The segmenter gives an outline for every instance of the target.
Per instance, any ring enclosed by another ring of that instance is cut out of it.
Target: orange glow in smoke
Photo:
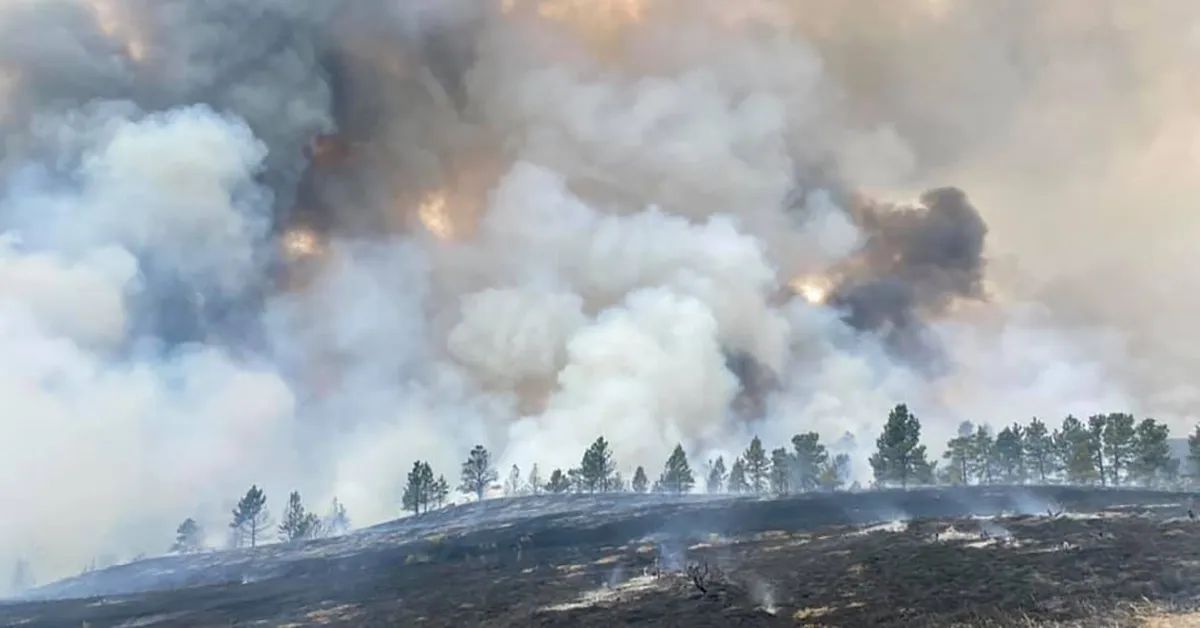
[[[792,279],[789,283],[789,286],[794,293],[800,296],[811,304],[823,304],[828,300],[831,287],[830,283],[827,278],[820,276],[803,276]]]
[[[123,12],[122,8],[113,0],[85,0],[95,19],[96,24],[103,34],[111,40],[119,42],[129,58],[136,62],[141,63],[146,58],[146,46],[143,36]]]
[[[418,218],[428,231],[441,240],[447,240],[454,236],[454,225],[450,215],[447,196],[444,191],[437,191],[429,194],[423,199],[418,208]]]
[[[324,252],[324,246],[318,234],[308,227],[295,227],[285,232],[281,240],[281,245],[283,252],[287,259],[295,261],[320,255]]]

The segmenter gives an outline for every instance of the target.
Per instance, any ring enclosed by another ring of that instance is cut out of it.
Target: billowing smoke
[[[963,419],[983,424],[1121,409],[1154,413],[1183,429],[1200,358],[1176,340],[1191,325],[1176,301],[1200,293],[1183,263],[1196,234],[1194,199],[1200,120],[1195,115],[1198,8],[1187,2],[956,3],[906,0],[865,8],[852,3],[697,0],[314,1],[272,0],[0,0],[0,401],[0,502],[0,566],[29,557],[41,578],[70,574],[99,556],[162,552],[179,520],[193,516],[221,543],[231,502],[253,482],[266,487],[273,510],[295,488],[318,510],[336,494],[362,525],[396,516],[404,471],[419,457],[450,477],[467,448],[484,442],[507,464],[567,467],[601,433],[613,442],[622,469],[655,468],[678,441],[695,462],[740,449],[755,432],[773,444],[810,429],[862,458],[889,406],[904,400],[917,412],[935,449]]]
[[[957,300],[983,298],[984,244],[986,225],[963,191],[953,188],[939,188],[924,193],[916,207],[883,206],[868,202],[858,209],[856,222],[865,239],[860,251],[843,262],[844,272],[832,295],[832,302],[844,308],[847,323],[857,329],[878,331],[887,339],[898,356],[921,360],[935,360],[929,353],[938,347],[925,345],[923,321],[941,314]]]

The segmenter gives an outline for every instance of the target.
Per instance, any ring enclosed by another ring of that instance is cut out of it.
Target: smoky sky
[[[25,483],[0,478],[0,501],[30,505],[0,522],[0,566],[27,556],[38,573],[64,575],[97,555],[161,552],[179,521],[193,516],[219,545],[232,499],[256,482],[276,505],[293,489],[319,507],[336,495],[364,525],[394,517],[404,473],[418,457],[449,475],[469,447],[484,442],[502,464],[566,469],[598,435],[612,441],[622,471],[655,466],[678,443],[697,461],[737,453],[755,433],[774,446],[805,430],[832,441],[851,431],[852,474],[865,479],[865,451],[889,407],[904,401],[918,413],[933,448],[962,421],[1005,423],[1055,413],[1150,412],[1184,425],[1195,359],[1178,339],[1190,326],[1185,294],[1158,285],[1191,285],[1186,259],[1194,229],[1195,99],[1194,3],[1026,2],[949,3],[903,0],[866,8],[851,3],[682,1],[597,2],[47,0],[0,2],[0,337],[8,348],[0,362],[0,457]],[[1119,276],[1132,297],[1115,304],[1103,276]],[[62,520],[74,508],[93,514],[88,523]]]

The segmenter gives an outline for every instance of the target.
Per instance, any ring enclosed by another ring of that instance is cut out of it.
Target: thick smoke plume
[[[908,401],[935,447],[963,420],[990,423],[1122,409],[1188,426],[1200,357],[1183,342],[1199,290],[1188,260],[1198,231],[1194,172],[1199,161],[1200,11],[1193,2],[951,2],[903,0],[867,7],[854,3],[698,0],[295,1],[291,0],[0,0],[0,408],[1,566],[28,557],[42,578],[70,574],[98,557],[162,552],[179,520],[194,516],[220,544],[232,501],[252,483],[266,487],[274,511],[293,488],[318,508],[336,494],[362,525],[396,516],[404,471],[419,457],[449,475],[472,444],[485,443],[507,464],[567,467],[601,433],[612,442],[622,468],[656,468],[678,441],[696,461],[737,452],[754,433],[773,443],[810,429],[850,451],[870,444],[889,406]]]

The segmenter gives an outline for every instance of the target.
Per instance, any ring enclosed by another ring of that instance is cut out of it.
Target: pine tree
[[[511,467],[509,475],[504,484],[504,495],[510,497],[517,496],[522,493],[521,480],[521,473],[519,467],[515,464]]]
[[[1106,486],[1108,477],[1105,464],[1103,435],[1107,419],[1106,415],[1094,415],[1088,418],[1087,430],[1088,438],[1088,448],[1093,460],[1093,465],[1102,486]]]
[[[993,484],[997,463],[997,458],[995,448],[995,441],[988,426],[977,426],[975,433],[972,437],[970,451],[972,455],[972,459],[969,465],[979,484]]]
[[[1035,416],[1025,430],[1024,447],[1024,455],[1031,471],[1040,483],[1045,484],[1049,476],[1053,474],[1055,470],[1053,451],[1053,442],[1045,424]]]
[[[560,494],[568,492],[571,488],[571,483],[561,469],[554,469],[545,487],[546,492],[554,494]]]
[[[767,491],[770,472],[770,462],[758,436],[755,436],[741,458],[746,481],[748,482],[751,491],[757,494]]]
[[[582,472],[580,468],[572,468],[567,470],[566,478],[567,478],[569,484],[570,490],[576,493],[582,493],[584,490],[584,481],[582,477]]]
[[[1103,432],[1103,442],[1104,456],[1108,462],[1111,483],[1115,486],[1120,484],[1123,476],[1128,474],[1127,466],[1134,455],[1135,445],[1135,419],[1131,414],[1119,413],[1111,413],[1105,418]]]
[[[1197,425],[1192,434],[1187,437],[1188,451],[1187,458],[1189,465],[1188,471],[1190,476],[1196,480],[1200,480],[1200,425]]]
[[[541,477],[538,465],[535,462],[532,466],[525,489],[528,493],[536,496],[543,492],[543,481]]]
[[[405,509],[412,511],[414,515],[427,512],[429,506],[434,500],[435,481],[429,464],[421,461],[416,461],[408,475],[402,498],[402,504]]]
[[[1089,430],[1081,421],[1070,415],[1064,419],[1061,428],[1055,432],[1055,447],[1061,460],[1067,482],[1077,484],[1092,483],[1097,477],[1096,458],[1093,452],[1093,439]]]
[[[351,528],[351,523],[345,507],[335,495],[332,501],[328,514],[326,516],[322,526],[328,535],[333,536],[337,536],[347,533]]]
[[[793,446],[792,462],[794,471],[791,483],[791,489],[799,491],[809,491],[817,489],[820,484],[820,475],[823,468],[828,462],[828,453],[824,445],[819,442],[819,436],[815,431],[803,434],[796,435],[791,439]]]
[[[727,489],[730,493],[739,494],[751,492],[751,487],[747,480],[745,470],[745,464],[741,458],[737,458],[733,464],[730,471],[727,483]]]
[[[769,474],[769,483],[771,491],[780,496],[788,494],[792,488],[790,479],[797,475],[794,468],[795,462],[786,449],[781,447],[771,451],[771,466]]]
[[[1005,481],[1009,483],[1023,483],[1025,478],[1024,449],[1024,431],[1019,425],[1015,424],[1002,430],[997,435],[995,441],[995,454]]]
[[[10,593],[20,593],[30,589],[36,584],[29,563],[23,559],[19,559],[15,562],[10,583]]]
[[[706,491],[711,494],[721,493],[724,489],[727,474],[723,457],[719,456],[715,462],[709,462],[709,471],[706,483]]]
[[[1129,466],[1130,475],[1137,481],[1146,486],[1152,486],[1173,480],[1178,471],[1178,462],[1171,455],[1168,443],[1169,429],[1166,424],[1160,423],[1148,417],[1140,422],[1135,431],[1133,453]]]
[[[599,437],[587,450],[582,459],[579,471],[582,490],[592,493],[610,491],[613,487],[613,475],[616,468],[607,442],[603,437]]]
[[[632,481],[632,490],[636,493],[646,493],[649,487],[648,484],[648,479],[642,466],[638,466],[635,471]]]
[[[877,452],[871,456],[870,461],[876,481],[880,485],[898,484],[902,487],[907,487],[910,481],[932,481],[933,467],[925,458],[925,445],[919,444],[920,430],[920,423],[916,416],[909,412],[906,405],[900,404],[891,411],[884,429],[877,441]]]
[[[677,494],[689,493],[694,484],[695,480],[686,456],[681,444],[677,444],[664,466],[664,470],[660,477],[659,482],[662,491]]]
[[[170,551],[174,553],[184,554],[198,552],[203,549],[203,533],[201,528],[194,519],[188,517],[177,528],[175,541],[171,547]]]
[[[236,508],[233,512],[233,520],[229,526],[236,532],[235,538],[239,546],[245,534],[249,534],[251,548],[256,546],[259,532],[270,525],[270,514],[265,508],[266,494],[254,484],[238,503]]]
[[[293,491],[289,496],[289,500],[282,521],[278,527],[280,541],[291,542],[312,538],[319,535],[320,520],[315,513],[307,512],[303,505],[298,491]]]
[[[842,453],[833,457],[823,468],[820,475],[819,481],[821,489],[827,491],[835,491],[840,489],[846,482],[849,472],[850,457],[846,454]]]
[[[490,453],[481,445],[476,445],[470,452],[467,460],[462,464],[461,473],[461,484],[458,490],[465,494],[474,494],[478,500],[482,501],[488,486],[499,478],[495,469],[491,466]]]
[[[433,482],[431,490],[431,502],[435,504],[437,508],[443,507],[450,493],[450,487],[444,475],[439,475],[437,479]]]
[[[608,489],[609,492],[619,493],[626,492],[627,486],[620,471],[614,471],[614,473],[608,484],[609,488]]]
[[[950,464],[946,472],[950,484],[966,485],[970,484],[970,476],[973,468],[974,454],[974,443],[973,439],[975,427],[968,421],[963,421],[958,428],[958,436],[949,440],[943,456]]]

